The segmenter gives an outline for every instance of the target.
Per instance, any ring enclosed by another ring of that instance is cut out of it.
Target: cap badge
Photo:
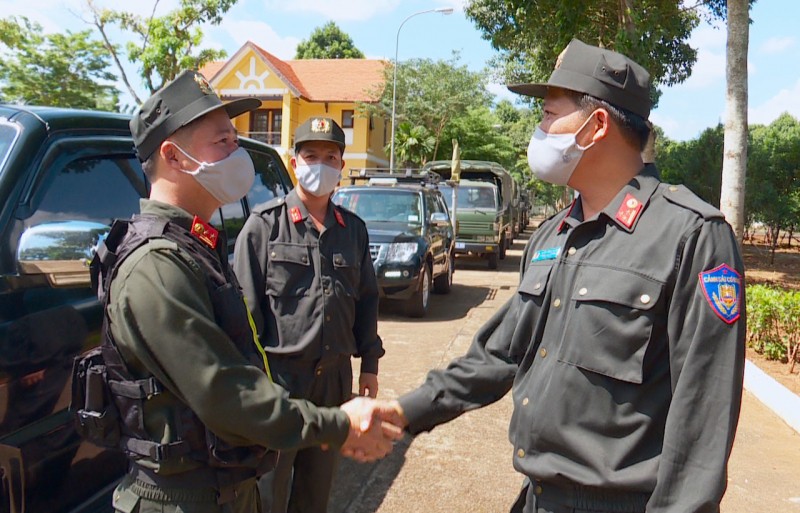
[[[316,118],[311,121],[311,131],[317,133],[331,133],[331,125],[328,120],[320,118]]]
[[[699,273],[699,284],[708,303],[718,317],[728,324],[733,324],[740,316],[741,310],[740,303],[742,288],[741,276],[737,271],[726,264],[723,264],[711,270]]]
[[[192,221],[191,234],[213,249],[215,249],[217,244],[219,233],[215,228],[205,222],[196,215]]]
[[[199,73],[194,73],[194,80],[198,85],[200,89],[204,94],[208,95],[214,93],[210,85],[206,79]]]

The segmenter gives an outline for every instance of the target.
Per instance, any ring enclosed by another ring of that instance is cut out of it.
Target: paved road
[[[511,412],[511,403],[509,395],[493,405],[465,415],[424,435],[398,443],[390,457],[375,464],[364,465],[346,461],[341,465],[330,509],[331,513],[389,513],[438,512],[503,513],[508,511],[523,481],[511,466],[512,449],[506,435]],[[444,366],[453,358],[466,352],[474,333],[515,291],[518,279],[519,260],[524,241],[519,239],[497,270],[491,271],[480,260],[460,259],[451,295],[433,296],[429,316],[420,320],[409,320],[394,308],[382,308],[379,327],[387,352],[381,363],[381,398],[393,398],[418,386],[429,369]],[[729,469],[729,488],[721,508],[724,513],[767,512],[800,512],[800,436],[749,394],[744,398],[743,411]]]

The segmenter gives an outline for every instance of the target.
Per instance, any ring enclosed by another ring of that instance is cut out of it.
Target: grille
[[[370,243],[369,246],[370,257],[373,262],[375,262],[378,258],[380,250],[380,244],[376,244]]]

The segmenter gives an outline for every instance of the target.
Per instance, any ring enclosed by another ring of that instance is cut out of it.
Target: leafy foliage
[[[670,183],[683,184],[704,200],[712,205],[719,206],[720,198],[722,163],[723,151],[724,127],[720,124],[701,133],[698,139],[682,142],[671,141],[663,136],[657,138],[657,145],[658,165],[663,180]]]
[[[63,34],[42,34],[42,26],[23,17],[12,17],[0,20],[0,49],[3,55],[0,66],[0,101],[53,106],[114,111],[117,107],[119,94],[115,86],[107,83],[114,80],[115,76],[108,71],[109,63],[107,53],[102,43],[90,40],[91,30],[74,33],[68,31]]]
[[[308,40],[301,41],[298,45],[296,51],[295,59],[364,59],[364,54],[357,48],[356,48],[351,37],[340,29],[335,22],[331,21],[320,27],[316,28],[311,34]]]
[[[765,355],[768,359],[795,362],[800,354],[800,325],[796,322],[800,315],[800,292],[783,290],[762,285],[751,285],[746,287],[747,313],[747,324],[748,328],[747,345],[759,353]]]
[[[436,140],[424,126],[413,125],[409,122],[402,122],[396,127],[395,148],[395,154],[400,167],[418,168],[425,164],[432,153],[436,143]]]
[[[205,23],[218,26],[224,15],[238,0],[181,0],[179,7],[162,16],[143,17],[126,11],[97,8],[91,0],[87,0],[87,5],[95,17],[92,22],[103,38],[106,48],[112,55],[131,94],[137,102],[141,103],[122,66],[117,46],[111,43],[108,34],[110,28],[115,26],[128,34],[126,48],[128,61],[139,65],[139,72],[149,93],[153,93],[185,69],[198,69],[208,62],[225,58],[226,54],[223,50],[199,49],[203,36],[200,26]]]
[[[692,30],[700,21],[694,9],[685,9],[680,1],[672,0],[544,0],[533,2],[525,0],[469,0],[465,11],[495,48],[502,51],[501,63],[504,78],[509,82],[544,81],[549,76],[558,55],[573,37],[623,53],[642,65],[650,72],[654,83],[673,85],[687,79],[698,55],[687,42]],[[654,89],[652,95],[656,100],[659,93]]]

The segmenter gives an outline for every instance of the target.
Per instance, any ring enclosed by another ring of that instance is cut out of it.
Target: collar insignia
[[[629,229],[634,225],[643,207],[642,203],[629,193],[625,197],[616,214],[615,218],[618,221]]]
[[[727,264],[723,264],[711,270],[699,273],[699,284],[708,303],[718,317],[728,324],[733,324],[740,317],[741,309],[742,282],[741,275]]]
[[[195,216],[192,222],[191,231],[190,229],[191,234],[213,249],[215,249],[218,241],[219,233],[215,228],[201,219],[197,216]]]
[[[292,222],[296,224],[303,221],[303,216],[299,208],[300,207],[295,206],[295,207],[290,208],[289,212]]]
[[[334,209],[334,213],[337,223],[343,227],[346,227],[345,222],[343,217],[339,210]]]

